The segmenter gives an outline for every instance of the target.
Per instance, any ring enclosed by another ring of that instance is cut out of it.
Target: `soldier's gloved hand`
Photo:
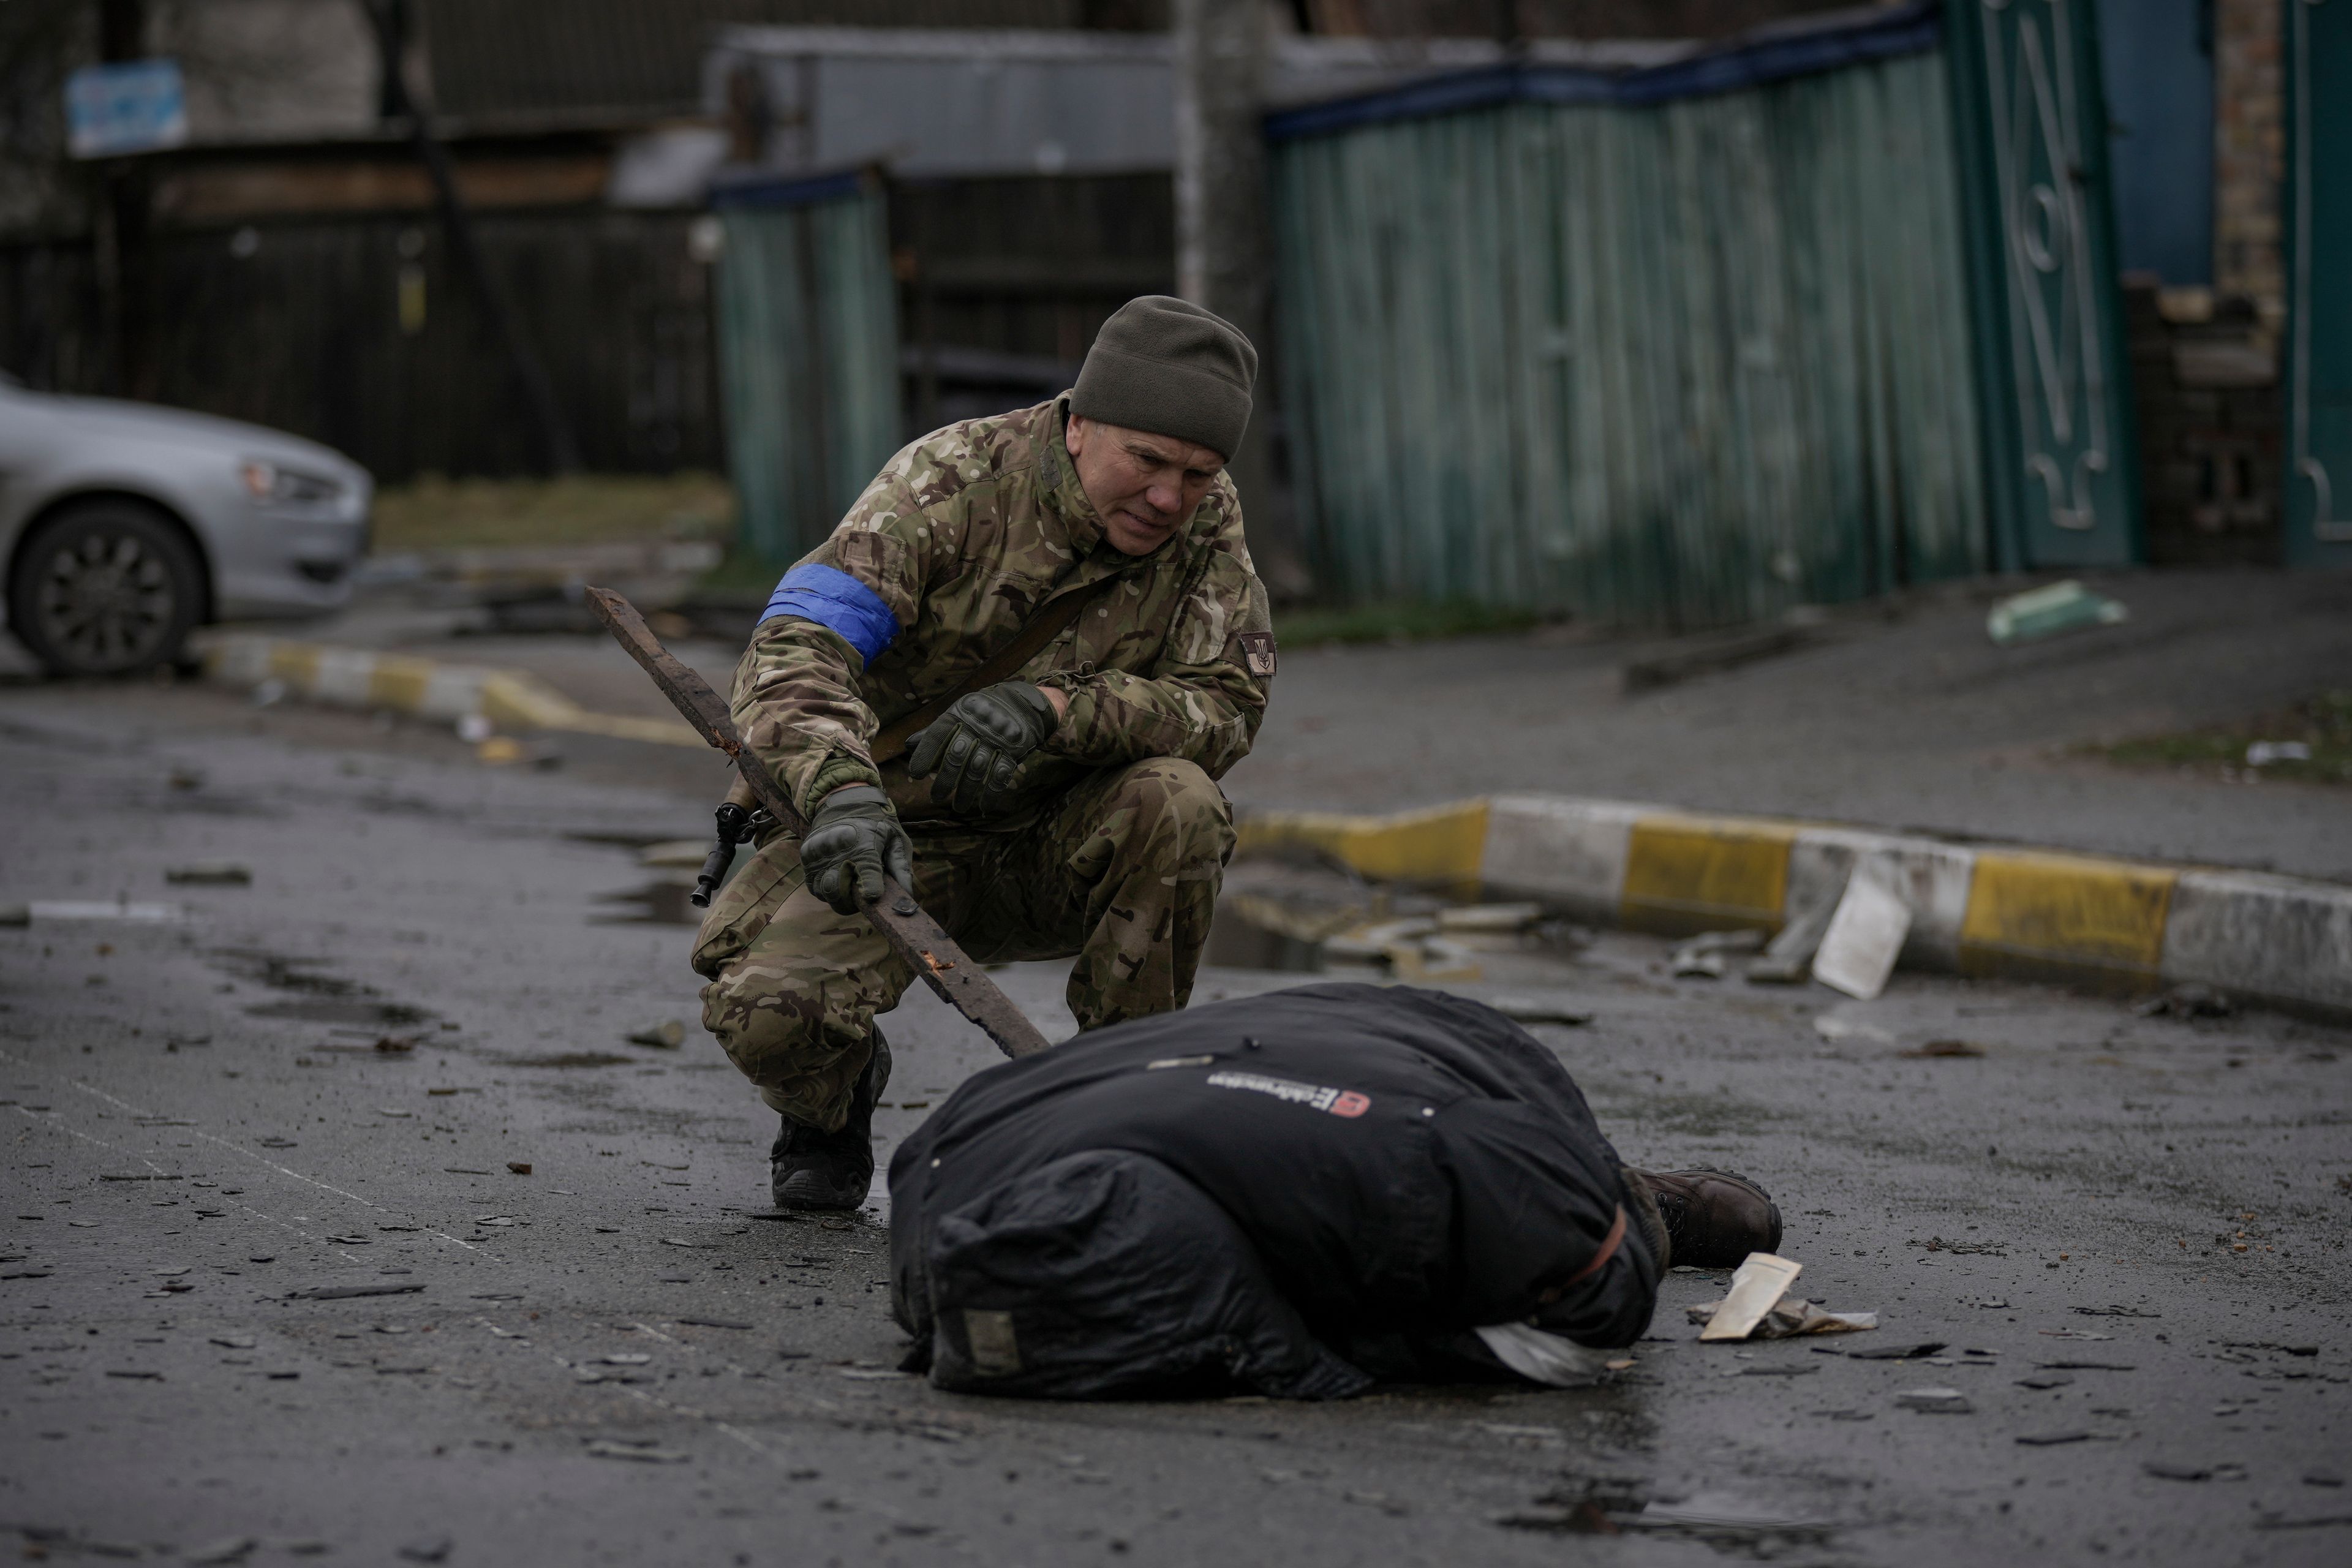
[[[933,774],[932,801],[969,819],[999,815],[1013,804],[1013,787],[1021,763],[1055,731],[1059,715],[1044,689],[1017,679],[982,689],[957,700],[938,720],[913,737],[908,773],[918,779]]]
[[[809,889],[841,914],[854,914],[882,897],[885,874],[911,889],[913,881],[911,843],[884,791],[872,785],[854,785],[836,790],[818,805],[800,849]]]

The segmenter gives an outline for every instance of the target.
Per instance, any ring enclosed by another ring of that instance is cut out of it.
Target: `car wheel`
[[[203,565],[188,539],[169,521],[133,502],[91,501],[68,508],[37,526],[24,543],[9,589],[10,626],[38,659],[59,676],[101,676],[136,671],[175,660],[198,616],[205,586]]]

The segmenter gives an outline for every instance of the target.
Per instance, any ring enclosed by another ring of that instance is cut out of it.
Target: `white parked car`
[[[0,375],[0,561],[5,561],[5,626],[53,673],[93,676],[143,668],[177,658],[191,628],[210,621],[326,613],[349,599],[351,570],[366,548],[373,481],[364,469],[328,447],[274,430],[181,410],[117,400],[38,394]]]

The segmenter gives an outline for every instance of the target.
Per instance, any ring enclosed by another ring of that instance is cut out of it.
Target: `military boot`
[[[856,1210],[868,1194],[875,1166],[870,1133],[872,1114],[891,1073],[891,1055],[879,1028],[873,1033],[870,1061],[857,1082],[844,1125],[829,1133],[785,1116],[771,1152],[772,1200],[776,1208],[802,1210]]]
[[[1774,1252],[1782,1236],[1780,1213],[1761,1187],[1743,1176],[1706,1166],[1656,1173],[1627,1168],[1626,1176],[1648,1191],[1663,1219],[1674,1264],[1707,1268],[1734,1268],[1751,1252]]]

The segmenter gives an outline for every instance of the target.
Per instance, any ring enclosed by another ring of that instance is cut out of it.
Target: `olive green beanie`
[[[1105,322],[1085,360],[1069,402],[1072,411],[1087,418],[1203,445],[1230,459],[1238,449],[1249,419],[1257,354],[1245,335],[1223,319],[1194,304],[1167,296],[1142,296],[1128,301]]]

